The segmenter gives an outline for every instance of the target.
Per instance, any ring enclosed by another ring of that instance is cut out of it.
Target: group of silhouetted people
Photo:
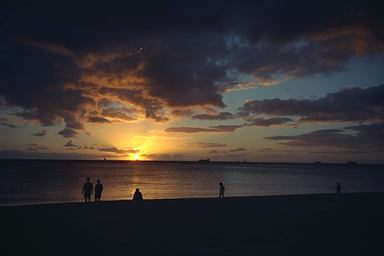
[[[86,180],[86,181],[83,186],[82,193],[85,199],[85,202],[90,202],[91,200],[91,195],[94,194],[94,197],[95,201],[100,201],[103,189],[103,185],[100,182],[100,180],[97,180],[97,182],[94,189],[93,190],[93,185],[90,181],[90,180],[89,176]]]
[[[86,181],[83,186],[82,193],[86,202],[91,202],[91,197],[94,193],[94,200],[96,201],[100,201],[101,199],[103,189],[103,185],[101,183],[99,179],[98,179],[96,184],[94,188],[93,185],[90,181],[90,177],[86,178]],[[143,196],[138,187],[136,189],[132,199],[134,201],[139,201],[143,200]],[[225,187],[224,186],[222,182],[220,182],[219,185],[219,198],[224,198]]]
[[[101,199],[103,189],[103,185],[101,184],[100,180],[97,180],[97,182],[94,188],[93,189],[93,185],[90,181],[90,180],[89,176],[86,180],[86,181],[83,186],[82,193],[86,202],[91,202],[91,195],[94,194],[94,200],[96,201],[100,201]],[[139,189],[140,188],[137,188],[134,194],[133,199],[134,201],[138,201],[143,200],[143,198],[142,194]]]
[[[103,186],[98,179],[94,189],[89,177],[87,177],[85,184],[84,182],[82,193],[85,199],[85,202],[90,202],[91,200],[91,196],[94,192],[94,197],[95,201],[100,201],[103,189]],[[140,191],[137,187],[133,196],[133,201],[139,201],[143,200],[143,197],[141,192]],[[220,182],[219,185],[219,198],[224,198],[225,187],[224,186],[222,182]],[[341,194],[341,185],[338,181],[336,184],[336,190],[337,194]]]

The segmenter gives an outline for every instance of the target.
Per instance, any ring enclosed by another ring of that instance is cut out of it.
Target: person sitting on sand
[[[336,188],[337,194],[341,194],[341,185],[338,181],[336,184]]]
[[[219,193],[219,198],[222,197],[224,197],[225,188],[222,182],[219,183],[220,188]]]
[[[102,192],[103,190],[103,186],[100,182],[100,180],[97,180],[97,182],[95,186],[95,201],[100,201]]]
[[[86,181],[83,186],[82,192],[83,196],[84,194],[85,202],[91,202],[91,196],[93,193],[93,186],[91,182],[90,183],[90,179],[89,176],[86,180]]]
[[[139,188],[136,188],[133,198],[134,201],[139,201],[143,200],[143,198],[142,194],[139,190]]]

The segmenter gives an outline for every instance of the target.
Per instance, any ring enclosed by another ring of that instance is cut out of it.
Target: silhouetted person
[[[143,198],[142,194],[139,190],[139,188],[136,188],[133,198],[134,201],[139,201],[143,200]]]
[[[219,183],[220,188],[219,193],[219,198],[222,197],[224,197],[225,188],[222,182]]]
[[[341,194],[341,185],[338,181],[336,184],[336,188],[337,194]]]
[[[85,201],[86,202],[90,202],[91,200],[91,196],[93,193],[93,186],[91,182],[90,183],[90,179],[89,176],[86,180],[86,181],[83,186],[82,194],[84,195]]]
[[[103,185],[100,182],[100,180],[97,180],[97,182],[95,186],[95,201],[100,201],[103,189]]]

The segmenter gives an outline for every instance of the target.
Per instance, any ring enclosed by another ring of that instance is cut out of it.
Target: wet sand
[[[384,193],[355,193],[339,195],[333,194],[253,197],[214,199],[151,200],[140,202],[124,201],[102,202],[88,204],[78,203],[0,207],[1,224],[1,255],[165,255],[351,255],[383,255],[384,219]]]

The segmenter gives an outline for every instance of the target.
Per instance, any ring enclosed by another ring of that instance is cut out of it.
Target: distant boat
[[[200,163],[209,163],[210,161],[210,159],[208,158],[206,159],[201,159],[197,161]]]
[[[103,160],[106,161],[106,160],[105,156]]]
[[[357,165],[357,162],[355,161],[349,161],[345,164],[350,165]]]
[[[319,165],[324,164],[320,161],[317,161],[314,163]]]

